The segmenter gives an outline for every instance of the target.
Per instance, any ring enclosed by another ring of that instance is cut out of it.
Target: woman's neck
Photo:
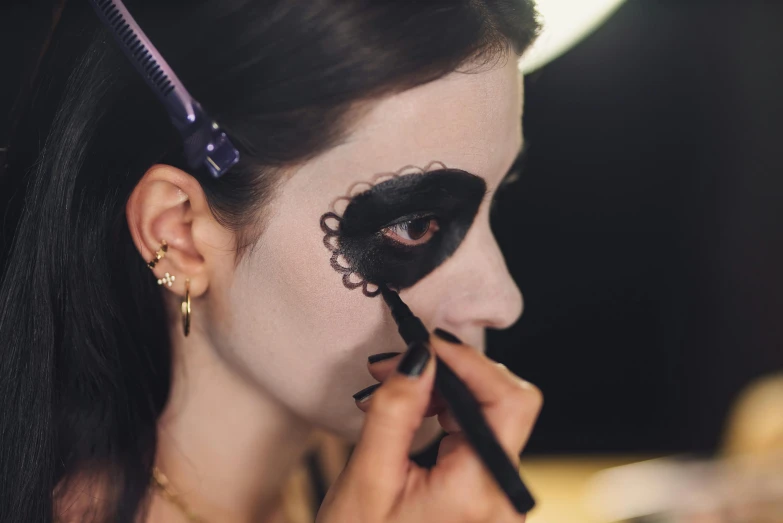
[[[281,488],[290,472],[307,450],[311,427],[264,393],[230,370],[200,333],[192,331],[185,344],[181,336],[173,336],[173,372],[170,398],[158,425],[158,446],[156,464],[170,480],[171,488],[202,521],[263,522],[270,520],[279,509]]]

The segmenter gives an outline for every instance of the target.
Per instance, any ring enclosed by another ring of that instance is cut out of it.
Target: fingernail
[[[449,332],[439,328],[437,328],[433,331],[436,336],[448,342],[458,344],[464,344],[458,337],[454,335]]]
[[[353,395],[354,400],[358,402],[363,402],[370,398],[374,392],[382,383],[377,383],[361,390]]]
[[[420,342],[413,342],[409,347],[399,364],[397,368],[398,372],[409,377],[418,377],[423,371],[431,355],[427,346]]]
[[[392,358],[400,354],[400,352],[387,352],[383,353],[380,353],[368,356],[368,363],[373,364],[385,360]]]

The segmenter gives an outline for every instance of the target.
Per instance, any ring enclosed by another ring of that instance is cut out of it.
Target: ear
[[[185,172],[169,165],[156,164],[149,169],[135,187],[126,205],[126,216],[132,238],[141,256],[146,262],[153,260],[163,240],[168,244],[167,252],[152,270],[155,279],[162,278],[167,272],[176,278],[170,290],[184,296],[186,278],[190,279],[190,293],[192,297],[202,296],[207,290],[214,270],[233,262],[235,248],[235,235],[216,221],[209,207],[203,191],[197,180]]]

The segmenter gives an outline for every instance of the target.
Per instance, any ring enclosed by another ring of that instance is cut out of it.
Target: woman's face
[[[484,350],[484,328],[508,328],[522,312],[521,294],[509,275],[490,228],[489,213],[492,198],[519,153],[522,143],[522,83],[514,58],[475,74],[455,74],[377,102],[360,118],[346,141],[299,168],[284,180],[266,212],[266,227],[256,247],[244,257],[235,270],[210,282],[210,308],[219,310],[204,327],[222,359],[233,369],[302,418],[354,441],[358,436],[364,415],[355,405],[352,394],[375,382],[367,370],[367,357],[371,354],[406,350],[384,301],[363,281],[382,277],[401,290],[400,296],[431,330],[437,326],[452,332],[471,345]],[[421,428],[420,444],[438,432],[432,419]]]

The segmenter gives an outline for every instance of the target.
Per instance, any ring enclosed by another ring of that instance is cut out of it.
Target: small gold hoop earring
[[[190,329],[191,309],[191,302],[189,288],[189,278],[186,278],[185,283],[185,297],[182,302],[181,307],[184,334],[187,338]]]
[[[166,256],[168,246],[166,241],[162,239],[160,249],[155,253],[155,258],[147,263],[148,268],[153,269],[160,260]]]

